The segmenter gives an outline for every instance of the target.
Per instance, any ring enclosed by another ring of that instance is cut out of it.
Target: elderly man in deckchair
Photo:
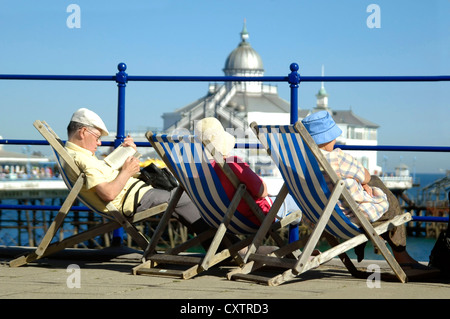
[[[132,156],[128,157],[121,169],[114,169],[102,160],[96,157],[97,147],[101,145],[101,137],[109,134],[104,122],[96,113],[86,108],[82,108],[74,112],[67,128],[68,140],[65,145],[66,150],[73,158],[76,164],[86,175],[86,181],[81,191],[81,195],[92,205],[100,211],[106,211],[106,203],[111,202],[122,211],[125,216],[130,216],[136,212],[139,212],[163,203],[168,203],[174,194],[174,190],[170,191],[154,188],[143,181],[135,177],[140,170],[139,160]],[[174,210],[174,216],[192,231],[197,233],[203,231],[209,227],[202,219],[198,210],[187,195],[183,193]],[[130,136],[124,139],[123,146],[136,148],[134,141]],[[70,180],[75,180],[77,176],[70,176],[70,172],[68,172]]]

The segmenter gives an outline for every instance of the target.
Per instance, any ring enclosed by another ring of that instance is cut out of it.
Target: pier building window
[[[376,140],[377,138],[377,130],[373,128],[371,128],[355,127],[349,126],[347,129],[347,136],[349,139],[370,140]]]
[[[368,133],[368,139],[371,140],[377,140],[377,129],[371,128],[369,128],[367,129]]]

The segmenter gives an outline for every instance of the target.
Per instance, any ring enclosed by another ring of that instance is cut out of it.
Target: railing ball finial
[[[125,71],[127,68],[126,64],[122,62],[120,63],[119,63],[117,67],[119,71],[120,72],[116,73],[116,82],[117,82],[119,86],[125,86],[125,82],[126,84],[128,80],[127,77],[128,76],[126,72]]]
[[[117,68],[120,72],[124,72],[127,68],[126,64],[122,62],[118,64]]]
[[[299,69],[299,65],[296,63],[291,63],[290,66],[290,70],[293,72],[297,72]]]
[[[291,73],[288,76],[288,81],[291,85],[291,87],[298,87],[298,85],[300,82],[300,75],[297,71],[299,70],[299,65],[296,63],[291,63],[290,66]]]

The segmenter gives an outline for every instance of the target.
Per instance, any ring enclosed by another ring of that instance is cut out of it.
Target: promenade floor
[[[351,276],[337,258],[300,276],[297,280],[275,287],[240,281],[230,281],[225,278],[232,265],[222,265],[189,280],[131,274],[132,268],[140,263],[141,252],[123,248],[106,248],[102,250],[68,249],[52,256],[21,267],[11,268],[7,262],[28,249],[24,248],[0,247],[0,297],[3,301],[20,299],[77,300],[99,299],[118,300],[152,300],[151,305],[173,305],[170,310],[176,313],[181,313],[189,307],[211,304],[225,314],[225,306],[257,301],[258,305],[270,305],[274,302],[290,300],[309,301],[324,299],[355,299],[366,300],[383,299],[387,300],[398,299],[450,299],[450,281],[440,278],[408,282],[404,284],[393,281],[380,281],[378,289],[363,279],[358,279]],[[366,266],[372,263],[379,265],[382,271],[388,270],[387,264],[382,261],[369,260],[357,265]],[[79,271],[77,281],[79,288],[74,287],[73,273],[73,265],[78,265]]]

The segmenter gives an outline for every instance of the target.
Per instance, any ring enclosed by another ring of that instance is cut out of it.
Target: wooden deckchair
[[[71,247],[79,243],[122,227],[143,250],[148,246],[148,239],[133,224],[141,222],[153,216],[164,212],[167,208],[168,204],[163,204],[135,214],[130,218],[125,217],[111,202],[106,203],[107,213],[102,212],[97,210],[91,205],[80,195],[80,191],[85,181],[85,175],[80,170],[72,158],[65,149],[62,141],[45,121],[36,120],[33,125],[49,143],[55,155],[59,170],[64,181],[69,190],[69,193],[36,250],[28,255],[18,257],[10,262],[10,266],[15,267],[20,266],[69,247]],[[72,236],[55,243],[51,243],[58,230],[69,212],[74,202],[77,198],[88,208],[104,217],[109,221],[91,228],[86,231]],[[69,179],[66,170],[71,169],[79,177],[73,182]]]
[[[260,141],[272,158],[279,170],[290,193],[302,209],[303,217],[315,226],[298,260],[284,258],[284,254],[290,250],[289,245],[268,256],[259,256],[253,253],[259,245],[269,226],[263,223],[257,234],[245,258],[246,264],[228,274],[228,279],[253,281],[269,285],[278,285],[294,278],[308,270],[339,256],[352,275],[359,276],[363,273],[358,271],[345,252],[368,240],[373,242],[401,282],[407,282],[406,275],[392,255],[379,235],[387,231],[392,227],[401,225],[411,220],[411,215],[407,213],[398,216],[374,228],[359,210],[344,183],[335,173],[301,122],[294,125],[278,126],[269,126],[257,125],[254,121],[250,126]],[[345,201],[354,213],[360,226],[353,223],[345,216],[337,204],[338,199]],[[314,257],[312,253],[323,234],[334,247]],[[263,265],[278,267],[282,272],[272,276],[255,275]],[[329,189],[325,176],[334,187]],[[297,249],[298,245],[292,247]],[[344,242],[339,243],[338,239]]]
[[[179,245],[162,253],[156,251],[157,244],[172,214],[172,210],[168,209],[159,224],[144,254],[145,261],[134,269],[133,273],[162,276],[172,276],[184,279],[189,279],[230,257],[240,264],[242,260],[238,253],[240,249],[249,245],[259,226],[248,219],[237,210],[238,205],[243,198],[261,222],[265,217],[244,185],[240,183],[238,179],[231,169],[223,159],[222,155],[212,147],[211,143],[201,142],[197,136],[180,136],[158,135],[148,132],[146,136],[163,161],[177,179],[180,185],[174,197],[176,201],[181,195],[184,190],[199,210],[202,217],[212,228]],[[225,174],[237,189],[231,201],[228,197],[209,159],[213,157]],[[191,247],[203,244],[212,238],[212,242],[205,244],[206,254],[199,256],[189,256],[184,253]],[[277,226],[272,226],[267,233],[279,244],[285,244],[274,230]],[[228,240],[226,234],[243,235],[244,239],[233,243]],[[271,209],[277,212],[282,203],[276,199]],[[299,213],[292,213],[286,223],[298,218]],[[174,265],[178,265],[179,269],[172,269]],[[169,205],[174,205],[171,200]]]

